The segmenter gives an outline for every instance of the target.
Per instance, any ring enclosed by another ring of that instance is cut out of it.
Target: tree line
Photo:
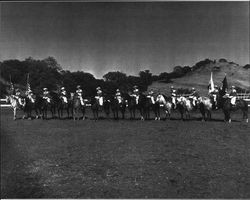
[[[3,60],[5,61],[0,62],[1,78],[0,76],[1,98],[2,98],[7,94],[10,87],[11,81],[14,85],[14,86],[25,90],[28,81],[32,89],[36,93],[41,93],[42,88],[46,87],[51,91],[59,91],[62,86],[66,87],[66,90],[70,92],[74,92],[77,85],[81,85],[85,95],[88,96],[94,96],[96,93],[96,87],[101,86],[105,94],[113,94],[118,87],[122,91],[129,91],[134,85],[138,85],[141,91],[146,91],[149,85],[154,81],[171,82],[171,79],[181,77],[190,72],[212,62],[210,59],[206,59],[197,63],[193,67],[185,66],[184,67],[178,66],[174,67],[172,72],[163,72],[158,75],[154,75],[147,69],[139,72],[137,76],[128,75],[119,71],[115,71],[109,72],[103,75],[103,79],[97,79],[90,73],[80,71],[72,72],[68,70],[64,70],[54,57],[49,57],[42,60],[38,60],[30,57],[22,61],[17,59]],[[29,80],[26,79],[29,73]]]

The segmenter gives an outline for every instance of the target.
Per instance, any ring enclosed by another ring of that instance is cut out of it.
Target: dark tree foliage
[[[218,62],[226,62],[228,61],[224,58],[222,58],[218,60],[220,61]]]
[[[247,64],[242,68],[246,69],[250,69],[250,64]]]

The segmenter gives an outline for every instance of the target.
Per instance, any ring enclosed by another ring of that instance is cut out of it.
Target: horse
[[[70,111],[71,105],[70,98],[69,98],[65,96],[59,95],[58,102],[57,100],[57,105],[58,115],[59,119],[63,118],[64,109],[65,111],[66,109],[68,120],[70,117]]]
[[[125,93],[124,96],[124,101],[125,99],[126,106],[128,109],[130,113],[130,120],[133,119],[135,119],[136,103],[136,99],[133,97],[132,97],[130,93]]]
[[[99,100],[100,99],[96,97],[92,97],[91,100],[91,109],[93,113],[94,119],[95,121],[99,119],[99,111],[100,113],[103,109],[105,113],[107,118],[109,118],[110,112],[110,99],[107,97],[103,97],[102,95],[102,101],[103,99],[102,106]]]
[[[6,97],[7,104],[8,103],[10,103],[13,110],[13,120],[16,120],[17,119],[16,115],[17,117],[17,110],[23,110],[24,112],[24,114],[22,118],[25,119],[25,113],[24,108],[26,103],[26,99],[25,98],[21,98],[21,103],[23,104],[20,104],[19,100],[12,95],[10,95]]]
[[[147,95],[144,107],[144,111],[145,119],[150,119],[150,111],[152,110],[154,112],[155,116],[155,120],[160,120],[160,103],[157,101],[156,100],[153,96],[149,97]]]
[[[248,106],[247,102],[242,99],[237,99],[235,104],[234,107],[231,103],[231,99],[224,96],[225,92],[221,91],[223,92],[219,92],[218,103],[218,107],[221,108],[222,108],[224,115],[224,120],[229,122],[230,124],[231,122],[231,112],[238,111],[236,110],[241,110],[243,114],[243,121],[245,118],[247,124],[248,122]]]
[[[166,119],[169,118],[170,120],[171,116],[171,111],[173,107],[173,103],[171,102],[171,98],[169,98],[162,94],[158,94],[160,95],[157,95],[156,102],[159,106],[157,106],[157,115],[155,119],[156,120],[160,120],[160,106],[163,106],[163,109],[166,115]]]
[[[185,112],[186,118],[186,119],[190,119],[190,112],[196,109],[197,107],[198,106],[194,106],[191,100],[188,98],[181,96],[182,97],[178,97],[177,100],[177,108],[179,111],[181,115],[181,119],[184,120],[183,116]]]
[[[125,100],[130,113],[130,119],[135,119],[136,110],[139,110],[140,115],[140,119],[143,120],[145,119],[145,109],[146,95],[142,94],[139,94],[137,97],[128,93],[129,94],[125,94]]]
[[[32,117],[32,110],[35,110],[36,115],[36,119],[37,119],[41,116],[42,110],[41,111],[42,98],[39,96],[33,95],[31,96],[27,96],[26,100],[26,104],[24,109],[27,114],[28,119],[31,119]]]
[[[54,95],[49,98],[46,98],[46,99],[42,97],[41,109],[42,113],[42,119],[48,119],[47,115],[47,111],[50,110],[52,118],[56,117],[55,116],[56,106],[55,98],[55,94],[52,94]]]
[[[69,111],[71,107],[73,109],[71,109],[73,117],[74,120],[78,119],[79,121],[80,117],[79,114],[81,110],[82,115],[82,119],[85,120],[86,116],[85,118],[86,103],[82,98],[82,100],[76,95],[78,94],[71,93],[71,98],[69,100],[68,109]]]
[[[197,105],[198,103],[198,107],[202,115],[202,120],[205,121],[207,119],[207,120],[211,120],[211,112],[214,106],[214,103],[212,99],[208,97],[199,97],[198,100]],[[207,114],[207,118],[206,117]]]
[[[120,111],[122,115],[122,119],[126,118],[125,117],[126,106],[126,102],[124,98],[122,96],[119,103],[119,101],[116,97],[112,96],[111,99],[110,103],[112,112],[113,112],[114,119],[119,119],[119,111]]]

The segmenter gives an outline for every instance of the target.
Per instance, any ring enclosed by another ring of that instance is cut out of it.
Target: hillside
[[[188,73],[184,76],[180,78],[172,79],[172,83],[165,83],[158,81],[154,82],[149,86],[148,90],[152,89],[155,91],[159,91],[165,93],[166,95],[170,95],[170,86],[174,86],[176,88],[190,88],[195,87],[199,91],[200,95],[207,95],[208,90],[207,87],[210,79],[211,71],[213,71],[213,79],[215,84],[222,87],[222,82],[226,73],[229,87],[233,85],[245,89],[249,91],[250,89],[250,69],[246,69],[239,65],[231,62],[215,62],[213,63],[207,64],[199,68]]]

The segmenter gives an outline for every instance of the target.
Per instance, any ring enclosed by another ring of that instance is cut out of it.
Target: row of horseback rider
[[[217,97],[218,99],[219,91],[222,89],[215,85],[213,89],[209,88],[209,92],[208,93],[214,105],[214,108],[218,109],[217,101],[218,103]],[[236,102],[236,98],[237,94],[235,86],[232,86],[230,91],[229,93],[227,89],[225,92],[224,98],[230,98],[232,106],[234,106]],[[174,108],[176,108],[177,104],[177,98],[182,95],[179,95],[176,90],[172,85],[170,89],[171,96],[171,100],[173,104]],[[21,93],[20,89],[15,89],[17,90],[12,90],[12,97],[16,98],[21,106],[24,106],[25,103],[21,100],[23,99]],[[195,88],[192,88],[191,93],[188,98],[190,99],[194,107],[195,106],[196,106],[199,95]],[[153,105],[157,101],[160,96],[161,93],[155,94],[153,90],[151,90],[147,93],[146,97],[150,99]],[[85,104],[83,97],[83,90],[82,90],[80,85],[77,85],[75,93],[75,97],[80,99],[81,105]],[[102,87],[97,87],[96,90],[96,94],[95,98],[99,101],[99,105],[102,106],[104,101],[103,96],[103,92],[101,88]],[[133,86],[133,90],[130,94],[131,97],[135,97],[137,105],[138,103],[140,91],[137,85]],[[66,103],[68,103],[68,97],[65,87],[61,87],[61,89],[59,93],[60,98]],[[49,104],[52,98],[49,91],[48,92],[48,88],[43,88],[42,98],[48,102]],[[34,94],[30,88],[29,89],[25,94],[30,101],[34,103]],[[122,96],[121,91],[117,88],[115,95],[115,97],[118,101],[120,104],[122,101]]]

